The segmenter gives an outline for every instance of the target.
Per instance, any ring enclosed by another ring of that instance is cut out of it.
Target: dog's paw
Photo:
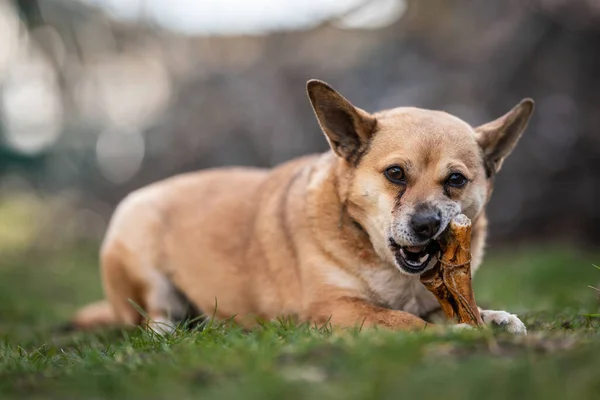
[[[509,333],[516,334],[525,335],[527,334],[527,330],[525,325],[515,314],[511,314],[505,311],[485,310],[480,310],[480,314],[484,323],[501,327],[504,327]]]
[[[175,332],[176,328],[175,324],[169,319],[165,317],[157,317],[149,322],[148,327],[155,333],[161,336],[167,336],[172,334]]]

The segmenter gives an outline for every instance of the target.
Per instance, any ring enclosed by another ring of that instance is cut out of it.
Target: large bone
[[[471,221],[463,214],[459,214],[450,222],[449,227],[440,240],[441,249],[438,263],[430,270],[421,275],[421,281],[427,289],[435,295],[448,319],[477,326],[484,325],[476,304],[472,287],[470,266],[471,256],[470,250],[471,228]]]

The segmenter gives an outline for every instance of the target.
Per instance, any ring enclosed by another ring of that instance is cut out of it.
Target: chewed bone
[[[451,320],[476,326],[482,326],[483,322],[476,304],[472,287],[470,266],[471,258],[470,248],[471,230],[471,220],[463,214],[458,214],[450,223],[448,228],[440,238],[440,245],[441,249],[437,264],[430,270],[421,275],[421,281],[427,289],[433,293],[438,300],[445,315]]]

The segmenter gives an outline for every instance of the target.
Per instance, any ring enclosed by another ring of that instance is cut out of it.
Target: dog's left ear
[[[377,122],[374,116],[354,106],[330,86],[324,82],[317,80],[310,80],[307,84],[307,92],[318,121],[329,142],[332,149],[336,154],[352,164],[356,164],[367,147],[370,139],[375,130]]]
[[[532,114],[534,109],[534,102],[531,98],[526,98],[504,115],[497,119],[475,128],[477,142],[482,149],[489,175],[499,171],[505,158],[511,153],[525,129]]]

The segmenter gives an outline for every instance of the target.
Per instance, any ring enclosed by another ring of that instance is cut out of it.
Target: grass
[[[596,398],[600,390],[600,326],[598,293],[588,286],[598,287],[600,272],[591,264],[599,262],[600,255],[559,246],[533,247],[490,254],[474,282],[478,303],[484,307],[506,309],[521,314],[531,333],[527,337],[515,338],[501,332],[472,332],[433,334],[413,334],[375,330],[333,332],[325,327],[313,327],[282,321],[269,323],[249,333],[227,323],[209,323],[193,329],[180,328],[173,336],[163,338],[139,329],[102,331],[91,334],[57,332],[54,328],[67,320],[77,307],[101,296],[94,246],[82,246],[77,249],[57,249],[7,256],[0,260],[0,399],[12,398],[209,399],[298,399],[311,398],[356,399],[438,398],[449,399],[494,399],[517,398],[576,399]]]

